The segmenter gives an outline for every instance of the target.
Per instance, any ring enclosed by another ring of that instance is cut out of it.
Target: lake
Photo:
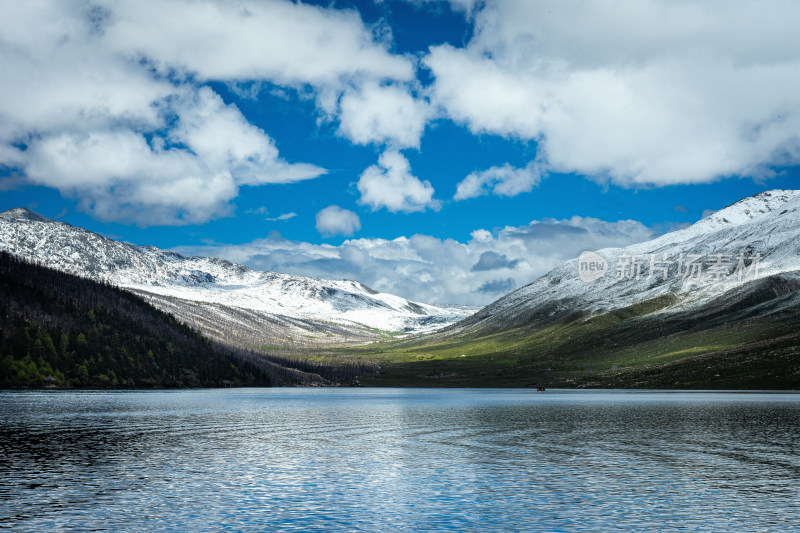
[[[132,392],[0,392],[0,527],[18,531],[75,530],[297,530],[620,531],[685,530],[800,531],[800,395],[749,393],[490,390],[462,389],[335,389],[289,388]]]

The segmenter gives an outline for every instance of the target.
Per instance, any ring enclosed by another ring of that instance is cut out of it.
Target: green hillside
[[[4,252],[0,256],[0,387],[131,388],[215,387],[226,385],[270,385],[270,377],[263,369],[219,351],[202,335],[126,291],[22,261]]]
[[[781,279],[767,279],[739,294],[688,313],[662,312],[676,302],[673,296],[642,302],[628,308],[590,317],[575,315],[547,323],[538,322],[502,331],[485,330],[445,332],[406,341],[375,343],[357,351],[359,356],[381,365],[381,373],[361,377],[362,384],[382,386],[601,387],[628,388],[759,389],[800,389],[800,314],[793,302],[798,293],[794,285]]]

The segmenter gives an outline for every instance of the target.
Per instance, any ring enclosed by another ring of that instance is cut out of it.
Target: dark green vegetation
[[[361,376],[364,385],[395,386],[587,387],[713,389],[800,389],[800,282],[795,278],[781,276],[763,279],[731,292],[700,308],[684,311],[676,307],[677,297],[669,295],[603,314],[588,317],[576,312],[548,319],[534,318],[529,323],[511,328],[454,328],[418,339],[370,344],[355,352],[381,365],[381,373]]]
[[[265,370],[217,347],[197,332],[125,291],[19,260],[4,252],[0,256],[0,387],[150,388],[197,387],[232,385],[270,385],[270,377]]]

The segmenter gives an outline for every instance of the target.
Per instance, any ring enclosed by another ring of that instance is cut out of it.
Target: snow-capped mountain
[[[190,257],[148,246],[136,246],[116,241],[84,229],[43,217],[25,208],[18,208],[0,213],[0,249],[53,268],[130,289],[151,299],[153,303],[174,312],[179,300],[187,305],[207,304],[206,309],[226,310],[231,315],[255,314],[273,324],[282,321],[292,323],[311,321],[317,326],[327,323],[401,332],[429,331],[460,320],[474,310],[467,308],[441,307],[410,301],[395,295],[378,292],[356,281],[346,280],[332,281],[278,273],[257,271],[218,258]]]
[[[452,333],[485,329],[505,329],[538,320],[572,314],[595,315],[668,295],[670,303],[659,312],[670,313],[691,311],[760,280],[776,276],[800,281],[800,190],[772,190],[744,199],[707,217],[684,229],[665,234],[653,240],[623,248],[603,249],[570,261],[554,269],[534,282],[508,294],[451,328]]]

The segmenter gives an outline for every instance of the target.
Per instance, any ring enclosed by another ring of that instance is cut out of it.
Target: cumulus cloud
[[[339,206],[331,205],[318,212],[316,216],[316,230],[325,236],[342,235],[349,236],[361,229],[361,225],[360,220],[357,214],[349,210],[340,208]]]
[[[393,126],[408,132],[409,121],[397,125],[391,115],[419,105],[400,91],[378,88],[406,86],[414,80],[414,62],[389,52],[385,38],[363,22],[356,11],[325,8],[287,1],[241,2],[171,0],[167,2],[144,1],[130,4],[100,0],[93,3],[46,1],[0,3],[0,135],[0,166],[15,169],[29,182],[52,187],[79,200],[80,208],[103,220],[135,221],[143,225],[197,223],[231,213],[231,203],[242,186],[292,182],[317,177],[325,171],[313,165],[284,162],[268,133],[251,125],[235,106],[226,104],[204,81],[280,85],[318,96],[333,95],[335,100],[347,90],[373,106],[372,114],[359,118],[347,113],[346,128],[363,142],[396,142],[401,146],[418,144],[420,125],[410,134],[392,132]],[[374,106],[382,101],[399,102],[381,115]]]
[[[350,239],[337,246],[312,244],[287,240],[277,235],[240,245],[214,245],[178,248],[177,251],[191,255],[219,256],[258,269],[320,277],[357,279],[378,290],[392,293],[423,302],[483,305],[500,296],[505,291],[531,282],[554,267],[579,255],[582,251],[627,245],[657,237],[657,232],[635,221],[628,220],[609,222],[593,218],[572,217],[564,220],[536,220],[525,226],[507,227],[493,231],[477,228],[466,242],[421,235],[391,239]]]
[[[440,208],[440,202],[433,198],[434,189],[428,180],[423,181],[412,175],[409,162],[402,154],[396,151],[386,151],[381,154],[377,165],[370,166],[361,174],[357,187],[361,195],[359,202],[370,207],[374,210],[385,208],[391,212],[410,212],[423,211],[429,208],[436,210]]]
[[[166,72],[178,68],[208,80],[243,80],[264,79],[280,85],[323,85],[339,83],[343,80],[378,79],[412,80],[414,76],[413,64],[407,59],[387,53],[388,44],[363,23],[358,11],[331,9],[281,0],[264,2],[245,1],[234,3],[205,0],[198,2],[187,0],[144,0],[128,4],[105,2],[110,24],[105,30],[110,42],[122,53],[149,58],[155,67]]]
[[[429,105],[424,100],[413,97],[407,88],[398,86],[380,86],[371,82],[357,89],[347,90],[341,98],[339,111],[340,121],[339,132],[356,143],[361,144],[377,143],[390,145],[397,148],[412,147],[418,148],[425,126],[430,115]]]
[[[357,144],[376,144],[386,151],[379,164],[366,170],[358,185],[365,206],[405,212],[437,208],[432,185],[413,176],[399,149],[418,148],[428,122],[446,116],[473,130],[537,142],[537,164],[518,169],[505,164],[470,174],[458,185],[457,200],[484,194],[512,196],[534,188],[544,172],[576,172],[626,185],[707,182],[726,175],[770,176],[776,166],[800,164],[800,53],[795,36],[800,5],[789,0],[688,3],[663,0],[618,3],[610,0],[544,3],[521,0],[450,0],[474,22],[474,31],[466,46],[435,45],[421,58],[435,81],[425,88],[416,75],[417,58],[392,53],[391,35],[383,24],[366,25],[356,10],[316,6],[287,0],[227,2],[223,0],[144,0],[137,2],[42,0],[0,3],[0,165],[19,177],[0,183],[3,190],[26,181],[48,186],[80,200],[80,208],[106,220],[133,220],[143,224],[199,223],[227,213],[242,187],[311,179],[325,170],[282,160],[268,132],[253,127],[236,107],[224,103],[206,84],[223,81],[237,94],[255,96],[263,86],[288,95],[298,92],[315,100],[321,118],[337,125],[339,134]]]
[[[658,0],[643,2],[584,1],[547,3],[511,0],[486,2],[474,14],[475,34],[466,47],[434,46],[424,61],[435,77],[431,99],[451,117],[474,131],[538,141],[541,159],[555,172],[575,172],[628,185],[708,182],[724,175],[770,176],[770,165],[800,164],[800,79],[800,48],[795,44],[800,7],[795,1],[779,0],[763,3],[745,1],[689,3]],[[464,184],[465,192],[479,192],[478,177]]]
[[[58,189],[66,195],[78,198],[80,208],[103,220],[133,220],[143,225],[205,222],[230,211],[229,201],[237,196],[240,186],[290,182],[317,177],[324,171],[312,165],[289,164],[281,159],[271,139],[261,130],[249,124],[236,107],[224,104],[219,96],[208,88],[179,88],[166,109],[177,118],[165,136],[152,135],[148,140],[144,133],[111,124],[88,131],[68,130],[32,139],[25,153],[25,172],[29,181]]]
[[[507,163],[502,166],[495,166],[483,171],[472,173],[457,185],[457,190],[453,200],[463,200],[487,194],[491,192],[496,195],[505,196],[515,196],[522,193],[531,191],[533,187],[541,181],[541,173],[537,163],[532,162],[523,168],[515,168]]]

